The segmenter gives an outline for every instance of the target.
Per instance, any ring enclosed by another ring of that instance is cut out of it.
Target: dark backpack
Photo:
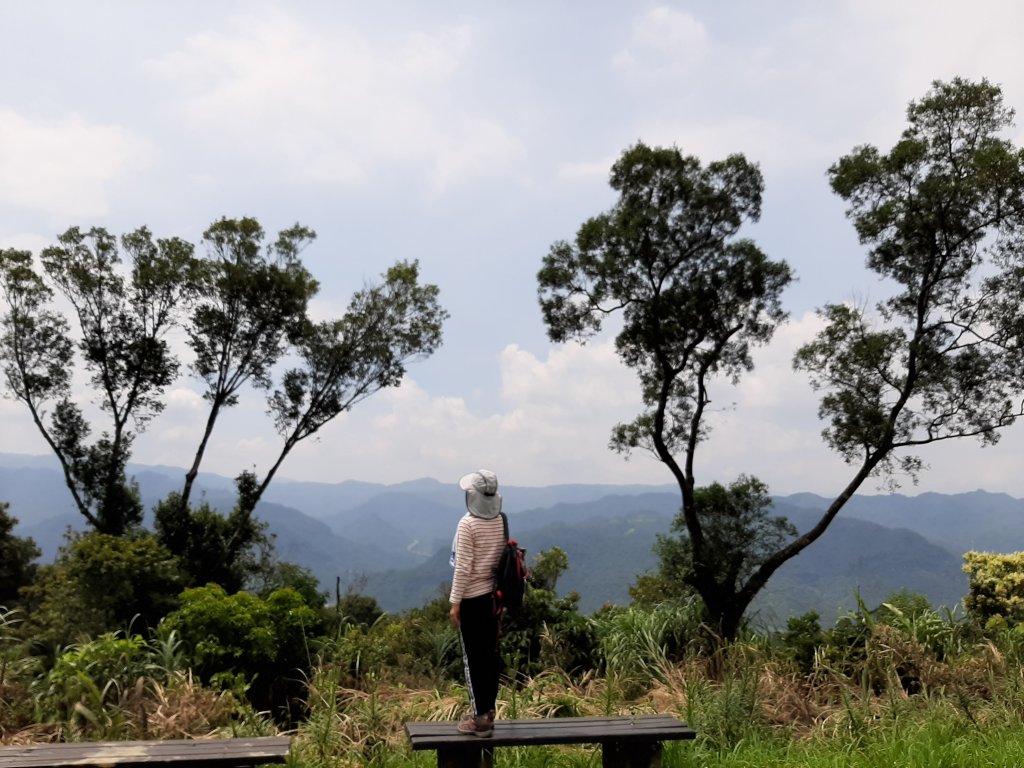
[[[509,538],[508,520],[505,513],[500,513],[503,521],[505,544],[495,570],[495,589],[498,595],[499,604],[508,609],[515,610],[522,607],[526,590],[529,574],[526,564],[525,554],[526,550],[518,546],[516,540]]]

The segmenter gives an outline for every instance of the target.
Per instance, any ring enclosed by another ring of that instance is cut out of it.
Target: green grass
[[[655,713],[676,714],[698,732],[695,741],[666,743],[663,764],[667,768],[754,766],[863,768],[1024,766],[1024,632],[1012,627],[987,639],[958,625],[949,630],[934,616],[892,610],[893,623],[880,623],[867,616],[833,644],[817,646],[809,668],[784,648],[753,636],[710,656],[678,640],[689,618],[685,613],[649,615],[633,610],[606,614],[600,619],[604,667],[571,674],[556,667],[501,689],[498,702],[499,719]],[[18,742],[63,738],[174,738],[211,735],[254,735],[277,731],[268,714],[253,711],[237,693],[202,687],[182,665],[174,638],[145,647],[110,634],[66,651],[46,676],[9,646],[0,660],[0,735]],[[433,768],[436,754],[411,751],[402,725],[409,720],[457,720],[468,703],[465,689],[449,677],[410,674],[408,670],[385,663],[378,637],[343,636],[345,652],[358,639],[360,662],[377,653],[381,663],[353,666],[351,653],[323,653],[306,680],[308,712],[296,729],[288,768]],[[600,748],[589,746],[496,749],[495,766],[581,768],[601,765]]]
[[[756,768],[771,766],[775,768],[940,768],[980,768],[984,766],[1007,768],[1024,765],[1024,729],[1019,724],[980,729],[955,721],[934,721],[900,729],[882,726],[864,736],[854,739],[820,737],[811,739],[747,739],[727,750],[716,750],[699,741],[689,744],[666,744],[663,766],[675,768]]]

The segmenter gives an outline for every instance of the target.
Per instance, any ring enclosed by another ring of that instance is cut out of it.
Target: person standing
[[[504,522],[501,517],[501,497],[498,493],[498,479],[493,471],[482,469],[466,475],[460,479],[459,486],[465,493],[466,512],[459,521],[453,542],[451,562],[454,568],[450,597],[450,616],[460,635],[470,709],[458,725],[459,732],[484,737],[492,736],[500,668],[499,634],[501,609],[495,591],[495,570],[505,543]]]

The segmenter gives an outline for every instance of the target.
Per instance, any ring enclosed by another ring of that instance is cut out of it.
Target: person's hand
[[[452,604],[450,611],[450,619],[453,625],[457,628],[460,626],[460,608],[459,604]]]

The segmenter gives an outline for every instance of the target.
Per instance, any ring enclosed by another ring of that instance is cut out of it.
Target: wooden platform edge
[[[63,768],[69,766],[102,766],[112,768],[150,768],[154,766],[193,765],[205,768],[246,768],[257,765],[286,762],[292,741],[290,736],[85,742],[40,743],[20,745],[0,745],[0,768]]]
[[[632,716],[497,720],[492,737],[484,739],[457,732],[456,721],[412,721],[405,723],[405,729],[413,750],[454,749],[468,749],[484,744],[498,747],[567,744],[596,744],[653,742],[694,739],[697,732],[673,715],[653,714]]]

